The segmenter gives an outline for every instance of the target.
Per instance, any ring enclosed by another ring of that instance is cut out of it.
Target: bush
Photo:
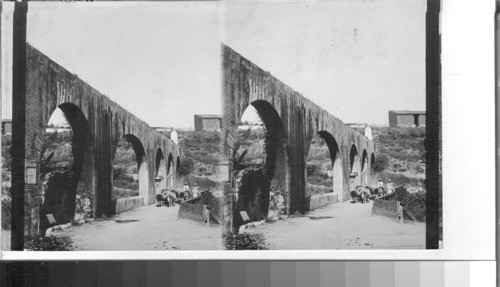
[[[389,165],[389,160],[388,156],[384,154],[381,154],[376,157],[375,162],[372,168],[373,168],[373,171],[378,172],[384,171]]]
[[[321,168],[322,167],[318,164],[308,164],[307,167],[307,176],[311,176],[313,175],[320,174]]]
[[[405,187],[398,187],[395,192],[396,195],[394,199],[395,200],[399,201],[406,211],[407,210],[413,214],[418,221],[425,221],[426,217],[426,193],[423,189],[413,193],[408,192]]]
[[[185,157],[181,162],[180,166],[177,172],[178,172],[178,175],[183,176],[185,176],[189,174],[194,171],[195,165],[193,159],[189,158],[190,157]]]
[[[11,202],[12,202],[10,197],[3,197],[1,201],[1,228],[5,230],[10,230],[11,226]]]
[[[26,249],[33,251],[70,251],[74,250],[72,245],[72,241],[69,237],[65,236],[50,236],[44,237],[36,236],[34,237],[27,238],[26,245]]]
[[[426,217],[426,192],[421,190],[418,191],[413,193],[407,193],[401,200],[401,204],[404,208],[412,213],[418,221],[425,221]]]
[[[238,234],[230,233],[226,233],[223,238],[224,242],[224,246],[226,250],[263,250],[268,249],[263,235],[259,234],[254,234],[242,233]]]
[[[113,169],[113,179],[116,179],[122,177],[126,177],[127,172],[126,168],[122,167],[114,166]]]
[[[310,184],[321,186],[333,187],[333,183],[332,179],[326,174],[322,173],[320,174],[315,174],[307,177],[307,183]]]

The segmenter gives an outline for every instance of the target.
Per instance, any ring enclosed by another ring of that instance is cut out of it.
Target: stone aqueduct
[[[292,214],[298,211],[302,213],[306,211],[306,160],[310,144],[314,135],[319,134],[326,142],[330,152],[333,170],[333,191],[338,194],[339,201],[350,199],[349,193],[357,185],[366,184],[375,159],[374,143],[365,136],[342,122],[338,119],[248,60],[222,43],[223,71],[223,138],[227,139],[228,135],[236,129],[245,110],[250,104],[256,109],[267,130],[266,137],[265,156],[266,176],[271,182],[269,189],[277,192],[281,190],[285,202],[283,208],[285,213]]]
[[[40,232],[41,200],[40,162],[44,144],[42,138],[50,118],[56,107],[62,110],[73,130],[73,153],[72,178],[74,182],[73,191],[69,191],[70,201],[75,202],[77,195],[91,202],[91,216],[112,215],[116,210],[116,204],[112,199],[113,160],[119,140],[125,138],[131,142],[136,155],[139,172],[139,198],[146,204],[154,203],[156,189],[170,185],[180,162],[180,153],[178,145],[112,101],[30,45],[26,43],[26,84],[24,132],[25,136],[24,203],[24,233],[28,235]],[[271,182],[270,189],[283,192],[286,213],[305,212],[306,158],[313,135],[319,134],[326,142],[330,152],[333,170],[334,193],[338,194],[340,200],[349,198],[349,191],[357,185],[366,183],[375,159],[373,142],[275,78],[223,44],[223,138],[227,139],[228,134],[237,126],[246,108],[250,105],[254,106],[267,129],[265,159],[267,175]],[[161,175],[164,180],[159,184],[155,184],[155,178]],[[16,172],[13,168],[13,179]]]
[[[43,150],[43,133],[53,112],[57,107],[62,110],[73,130],[73,151],[72,178],[74,182],[73,191],[69,191],[70,202],[75,202],[76,194],[82,199],[87,198],[91,206],[91,216],[111,215],[115,212],[116,203],[112,201],[113,161],[118,143],[123,137],[130,141],[135,152],[139,171],[139,198],[140,204],[150,204],[154,202],[156,189],[170,185],[180,162],[180,152],[177,144],[157,131],[62,67],[27,43],[26,48],[25,147],[26,180],[25,185],[25,234],[33,234],[39,232],[41,195],[40,168],[41,151]],[[155,178],[161,175],[163,179],[161,183],[155,184]]]

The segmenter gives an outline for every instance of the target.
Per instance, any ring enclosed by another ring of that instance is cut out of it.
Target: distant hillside
[[[181,173],[178,178],[178,181],[175,187],[180,188],[185,181],[191,186],[195,183],[202,189],[208,189],[213,190],[222,188],[222,182],[228,181],[227,172],[220,166],[223,161],[221,133],[218,131],[205,131],[183,130],[176,130],[178,135],[179,143],[179,147],[181,151]]]
[[[376,176],[386,180],[390,179],[397,185],[407,185],[410,192],[411,191],[424,188],[425,174],[425,149],[424,145],[425,135],[425,127],[372,127],[374,144],[375,144],[377,161],[379,168],[384,170],[377,172]],[[386,164],[383,160],[387,160]]]

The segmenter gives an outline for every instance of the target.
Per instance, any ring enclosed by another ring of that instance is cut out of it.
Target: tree
[[[377,156],[374,164],[372,167],[373,171],[376,172],[380,172],[386,169],[389,165],[389,159],[386,154],[381,154]]]
[[[192,159],[189,157],[185,157],[181,162],[180,166],[177,171],[179,176],[185,176],[189,174],[194,171],[195,164],[194,163],[193,159]]]

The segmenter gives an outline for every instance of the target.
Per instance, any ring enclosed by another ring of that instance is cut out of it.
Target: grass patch
[[[228,233],[223,236],[224,246],[225,250],[264,250],[268,249],[264,236],[261,234],[256,234],[242,233],[236,234],[232,233]]]
[[[35,236],[27,238],[25,245],[25,248],[31,251],[71,251],[75,249],[72,245],[72,241],[69,237],[65,236],[47,236],[45,237]]]

